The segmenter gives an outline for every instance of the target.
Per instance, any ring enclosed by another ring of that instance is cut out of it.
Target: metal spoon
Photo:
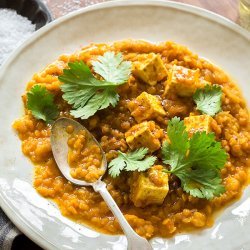
[[[151,250],[153,249],[150,244],[145,238],[141,237],[134,231],[125,218],[119,208],[110,194],[106,188],[106,184],[101,180],[102,176],[95,182],[91,183],[76,179],[71,176],[70,172],[70,168],[68,162],[68,146],[67,142],[70,135],[66,131],[67,126],[73,126],[75,134],[81,130],[85,130],[90,138],[98,145],[101,150],[102,154],[102,168],[105,172],[107,169],[107,164],[105,154],[102,149],[100,145],[91,133],[83,126],[79,123],[71,119],[67,118],[60,118],[56,120],[52,126],[51,135],[51,145],[53,154],[58,167],[65,178],[71,182],[77,185],[82,186],[92,186],[95,191],[100,193],[106,203],[114,215],[118,220],[127,238],[128,244],[128,250],[136,250],[140,249],[145,250]]]

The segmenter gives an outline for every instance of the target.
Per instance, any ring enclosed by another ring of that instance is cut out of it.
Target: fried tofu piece
[[[160,55],[154,54],[155,53],[150,53],[145,61],[141,62],[137,62],[134,64],[134,68],[133,72],[135,76],[136,76],[146,83],[153,86],[153,85],[157,84],[157,82],[162,80],[163,79],[167,76],[167,71],[161,58]]]
[[[207,133],[211,132],[212,130],[212,125],[213,121],[214,121],[212,117],[208,115],[200,115],[196,116],[191,116],[184,118],[184,123],[189,134],[189,136],[191,136],[196,132],[200,132],[204,131]]]
[[[137,122],[143,122],[141,121],[157,118],[157,116],[164,116],[166,113],[163,108],[160,101],[157,97],[147,93],[148,92],[142,92],[137,98],[129,103],[128,107],[130,111],[132,116],[134,117]]]
[[[133,150],[137,148],[144,147],[148,148],[150,152],[153,152],[157,150],[161,147],[161,144],[160,139],[163,138],[164,134],[163,135],[163,130],[158,127],[155,123],[154,121],[150,121],[146,122],[143,122],[135,125],[126,132],[125,135],[126,141],[130,148]]]
[[[158,165],[151,167],[149,171],[145,172],[134,172],[131,178],[130,183],[130,198],[133,202],[136,207],[144,207],[151,204],[160,205],[164,202],[164,200],[167,195],[169,190],[168,179],[168,174],[163,172],[162,171],[162,166]],[[151,175],[153,175],[153,179],[152,180]],[[149,172],[153,172],[152,174]],[[159,182],[161,183],[159,186]]]
[[[174,65],[170,70],[168,73],[168,79],[166,83],[166,87],[165,92],[166,93],[170,90],[175,92],[178,95],[182,97],[190,97],[194,94],[197,89],[202,88],[207,84],[212,84],[200,78],[200,74],[199,70],[194,70],[190,69],[180,66]]]

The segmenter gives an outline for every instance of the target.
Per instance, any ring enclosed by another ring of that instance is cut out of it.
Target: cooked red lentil
[[[80,179],[89,182],[95,182],[104,174],[104,170],[102,168],[102,155],[100,149],[90,137],[89,139],[85,130],[82,130],[76,133],[72,131],[71,125],[65,129],[70,132],[71,135],[68,140],[69,151],[68,154],[68,163],[71,168],[70,173],[72,177],[76,179]]]
[[[199,78],[199,86],[209,83],[220,85],[223,91],[222,100],[222,110],[212,118],[207,119],[210,125],[207,130],[215,132],[216,137],[228,154],[227,162],[221,172],[222,179],[226,190],[222,195],[211,200],[196,198],[184,192],[177,177],[173,175],[167,175],[169,188],[168,193],[160,205],[152,203],[143,208],[139,200],[135,200],[132,180],[138,173],[123,172],[118,178],[111,178],[107,173],[102,179],[107,183],[107,187],[128,221],[138,234],[148,238],[156,236],[169,237],[176,233],[198,228],[212,227],[214,220],[213,214],[230,202],[240,197],[244,186],[247,182],[250,165],[250,129],[249,114],[243,97],[235,83],[220,69],[206,60],[200,58],[185,47],[171,42],[164,42],[157,44],[152,44],[142,41],[127,40],[109,44],[92,44],[73,54],[60,56],[57,61],[47,66],[43,71],[36,73],[27,85],[27,91],[36,84],[44,86],[56,96],[56,102],[59,108],[61,117],[71,117],[69,113],[71,107],[62,98],[58,76],[62,74],[68,63],[82,60],[91,68],[91,61],[102,55],[107,51],[122,52],[124,59],[133,62],[133,73],[126,84],[119,86],[118,91],[120,98],[118,105],[99,111],[89,119],[81,121],[94,135],[101,145],[106,155],[108,162],[117,156],[117,150],[128,153],[130,141],[126,141],[126,135],[130,135],[139,123],[143,123],[140,133],[142,139],[135,142],[140,144],[146,135],[152,141],[150,150],[156,155],[163,141],[167,139],[164,132],[170,119],[177,115],[182,119],[189,116],[202,115],[197,110],[190,95],[195,91],[193,83]],[[18,133],[22,143],[22,151],[34,164],[35,169],[34,182],[34,187],[42,196],[54,200],[58,205],[63,215],[81,223],[87,224],[99,231],[110,234],[118,234],[122,232],[116,220],[99,194],[95,193],[92,188],[75,186],[65,180],[58,169],[52,154],[50,142],[51,126],[34,118],[26,106],[27,95],[23,94],[23,100],[26,114],[12,125]],[[144,76],[138,77],[141,63],[152,59],[163,64],[158,68],[160,72],[156,76],[156,80],[148,79]],[[156,173],[161,170],[162,161],[139,177],[160,189],[166,184],[163,177]],[[85,158],[79,155],[83,143],[73,137],[69,141],[69,145],[73,148],[74,156],[69,160],[77,164],[79,159],[81,165]],[[186,89],[176,85],[171,91],[166,90],[166,84],[173,81],[173,69],[178,71],[175,81],[185,85]],[[72,174],[82,177],[87,175],[86,169],[82,168],[78,173],[78,166]],[[179,72],[182,68],[186,69],[181,73]]]

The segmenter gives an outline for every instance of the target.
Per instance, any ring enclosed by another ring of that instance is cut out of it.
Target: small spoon
[[[81,186],[92,186],[95,191],[100,193],[106,203],[114,215],[118,220],[127,238],[128,244],[128,250],[136,250],[140,249],[145,250],[151,250],[153,249],[149,242],[144,238],[139,236],[132,228],[127,221],[112,197],[106,188],[106,184],[101,180],[102,176],[95,182],[91,183],[76,179],[71,176],[70,172],[70,168],[68,162],[68,146],[67,142],[70,135],[66,131],[67,126],[73,126],[75,134],[81,130],[85,130],[91,140],[92,139],[101,150],[102,154],[102,169],[106,172],[107,168],[106,156],[100,145],[91,133],[83,126],[79,123],[71,119],[67,118],[60,118],[56,120],[52,126],[51,133],[51,145],[53,154],[58,167],[65,178],[74,184]]]

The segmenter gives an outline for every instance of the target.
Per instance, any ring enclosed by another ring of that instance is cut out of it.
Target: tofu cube
[[[130,198],[136,207],[144,207],[151,204],[160,205],[164,202],[164,200],[167,195],[169,190],[168,179],[168,174],[163,172],[161,171],[163,170],[154,170],[156,176],[158,174],[160,178],[164,180],[164,181],[162,185],[156,185],[151,179],[149,175],[151,169],[147,172],[134,172],[132,177],[130,181]],[[151,167],[154,168],[155,166]]]
[[[189,136],[191,136],[196,132],[200,132],[204,131],[207,133],[211,132],[212,130],[212,125],[213,119],[211,116],[207,115],[199,115],[197,116],[191,116],[184,118],[184,123],[189,134]]]
[[[157,84],[158,81],[160,81],[167,76],[167,71],[161,58],[160,55],[154,54],[155,53],[150,53],[145,61],[141,62],[137,62],[134,64],[134,68],[133,72],[135,76],[136,76],[146,83],[153,86],[153,85]]]
[[[143,92],[133,101],[130,102],[128,106],[132,116],[134,117],[137,122],[143,122],[141,121],[157,118],[157,116],[163,116],[166,114],[162,106],[160,101],[157,97],[147,93],[148,92]]]
[[[194,70],[190,69],[180,66],[174,65],[170,70],[168,73],[168,79],[166,83],[166,86],[165,93],[169,91],[170,90],[174,92],[178,95],[182,97],[191,97],[195,92],[198,88],[203,88],[206,84],[210,84],[210,83],[206,81],[199,78],[200,74],[199,70]]]
[[[154,121],[150,121],[148,122],[143,122],[135,125],[126,132],[125,135],[126,141],[130,148],[133,150],[137,148],[144,147],[148,148],[150,152],[153,152],[157,150],[161,147],[161,143],[160,140],[164,135],[162,129],[161,129],[157,126],[156,125]]]

